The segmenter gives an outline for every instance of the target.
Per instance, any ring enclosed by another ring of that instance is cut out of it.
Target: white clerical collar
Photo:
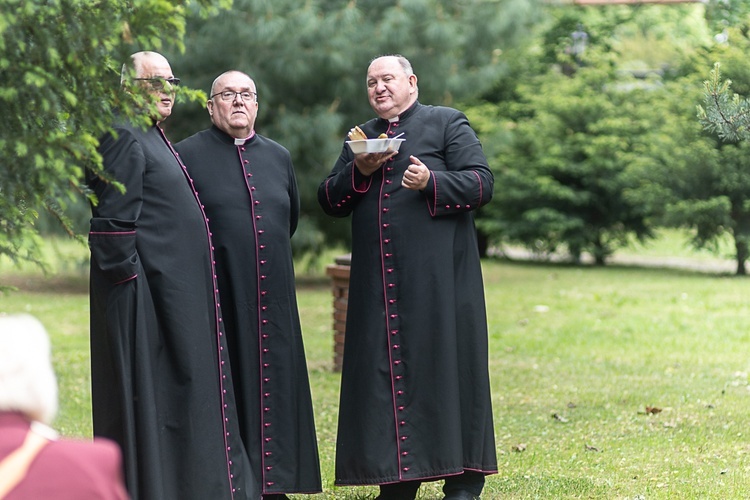
[[[233,143],[237,146],[241,146],[243,145],[256,134],[253,130],[250,135],[245,138],[235,138]]]
[[[389,123],[399,122],[399,116],[395,116],[397,117],[390,118],[388,119]]]

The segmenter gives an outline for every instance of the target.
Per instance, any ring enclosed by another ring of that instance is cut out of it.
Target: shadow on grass
[[[12,274],[4,276],[0,279],[0,289],[10,288],[4,293],[13,293],[14,290],[35,293],[64,294],[87,294],[89,282],[87,275],[62,275],[46,276],[40,273],[38,274]]]
[[[492,261],[506,263],[521,267],[546,267],[552,269],[569,268],[579,268],[583,270],[611,269],[640,271],[647,270],[677,275],[693,276],[697,274],[712,276],[718,278],[746,278],[737,275],[725,265],[721,266],[682,259],[665,259],[643,258],[624,260],[616,260],[600,267],[589,262],[577,263],[561,260],[536,259],[527,257],[497,255],[485,258]],[[13,290],[36,293],[63,294],[88,294],[88,273],[71,273],[48,275],[40,273],[11,273],[0,278],[0,297],[3,293],[13,293]],[[330,286],[330,277],[322,275],[298,274],[296,278],[297,288],[301,290],[322,289]]]
[[[706,264],[698,262],[693,262],[680,259],[652,259],[648,258],[636,259],[620,259],[609,262],[605,265],[598,265],[588,262],[575,263],[570,261],[500,256],[490,256],[485,259],[496,262],[510,264],[521,267],[546,267],[552,269],[610,270],[632,271],[650,271],[667,273],[671,275],[693,276],[697,275],[721,278],[743,278],[748,277],[739,275],[725,265]]]
[[[25,273],[4,275],[0,279],[0,290],[9,289],[7,293],[11,293],[15,290],[24,292],[58,294],[88,294],[89,279],[87,274],[70,274],[50,275],[46,276],[40,272],[36,274]],[[298,289],[305,290],[323,289],[330,286],[330,279],[326,276],[314,276],[304,275],[297,277],[296,282]]]

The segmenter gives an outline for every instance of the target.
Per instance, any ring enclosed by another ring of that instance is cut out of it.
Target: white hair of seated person
[[[18,412],[24,414],[28,419],[49,425],[57,412],[58,401],[57,384],[51,361],[51,348],[47,333],[43,325],[33,316],[26,314],[16,314],[8,315],[0,314],[0,412]]]

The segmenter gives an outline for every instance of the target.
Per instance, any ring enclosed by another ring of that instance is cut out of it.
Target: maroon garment
[[[122,500],[128,498],[123,482],[121,453],[116,444],[103,438],[92,441],[62,440],[51,441],[43,447],[32,462],[24,479],[6,496],[5,500],[51,499],[58,500]],[[30,427],[30,422],[19,413],[0,412],[0,462],[23,444]]]

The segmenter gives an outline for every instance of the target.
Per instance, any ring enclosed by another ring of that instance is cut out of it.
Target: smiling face
[[[154,52],[144,52],[134,55],[133,61],[136,74],[136,78],[148,79],[149,78],[169,79],[174,78],[170,65],[166,58],[159,54]],[[163,120],[170,116],[174,102],[175,92],[173,88],[169,83],[151,82],[144,80],[137,82],[146,88],[148,93],[155,99],[156,108],[159,115],[158,120]]]
[[[221,75],[215,80],[211,90],[211,97],[207,103],[207,108],[213,124],[234,138],[246,138],[252,133],[257,115],[258,106],[255,82],[246,74],[234,70]],[[249,92],[250,96],[244,99],[240,94],[244,92]],[[228,97],[232,94],[230,99],[224,100],[223,94]]]
[[[416,101],[418,96],[417,77],[411,71],[409,75],[396,56],[385,56],[373,60],[368,69],[367,76],[367,82],[368,96],[371,107],[379,117],[386,119],[394,118],[407,109]]]

